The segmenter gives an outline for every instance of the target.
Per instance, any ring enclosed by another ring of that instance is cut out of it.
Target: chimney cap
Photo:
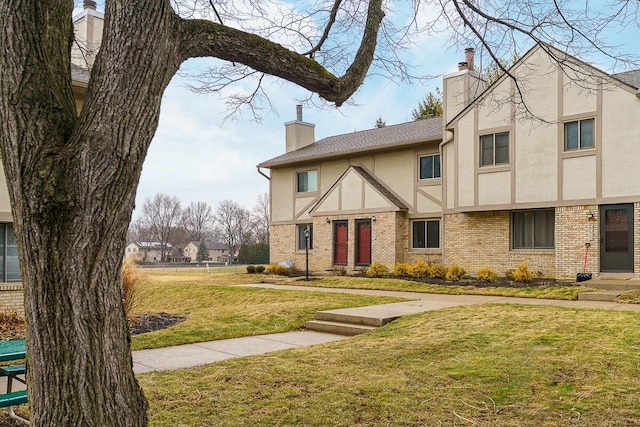
[[[470,67],[468,67],[468,62],[464,61],[458,63],[458,70],[461,71],[466,70]]]
[[[475,48],[471,47],[467,47],[465,50],[465,52],[474,52],[475,50]]]
[[[87,10],[87,9],[96,10],[97,7],[96,2],[95,0],[84,0],[83,3],[84,9]]]
[[[302,115],[303,107],[301,104],[297,104],[296,107],[296,120],[301,122],[302,120]]]

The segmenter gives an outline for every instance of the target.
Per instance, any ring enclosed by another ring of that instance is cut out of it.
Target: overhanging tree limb
[[[204,20],[182,20],[180,24],[179,39],[179,50],[183,60],[193,57],[208,56],[244,64],[256,70],[290,81],[318,94],[323,98],[340,106],[355,92],[364,80],[374,56],[379,28],[384,15],[381,6],[382,0],[371,0],[369,4],[366,23],[361,43],[352,63],[343,76],[337,77],[314,60],[259,36]]]

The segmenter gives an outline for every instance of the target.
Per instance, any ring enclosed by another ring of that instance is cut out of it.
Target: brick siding
[[[15,312],[24,317],[25,314],[24,309],[24,297],[22,285],[21,283],[11,283],[1,284],[0,282],[0,313],[5,314],[10,314]]]

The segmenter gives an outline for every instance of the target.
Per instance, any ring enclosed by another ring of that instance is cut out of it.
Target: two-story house
[[[459,64],[459,71],[443,76],[444,117],[440,117],[315,140],[313,124],[303,122],[300,108],[296,120],[286,124],[286,153],[257,166],[270,169],[271,217],[271,262],[288,260],[304,266],[306,241],[304,231],[309,228],[309,261],[311,270],[364,267],[377,260],[387,265],[419,259],[459,265],[471,272],[486,265],[501,273],[524,262],[547,277],[571,280],[582,267],[587,242],[589,247],[587,271],[640,275],[640,132],[632,123],[640,114],[640,70],[612,76],[546,45],[536,45],[508,71],[516,80],[505,75],[489,87],[473,68],[473,50],[468,48],[466,61]]]
[[[209,261],[217,263],[224,263],[229,261],[229,248],[226,244],[218,242],[208,242],[204,242],[206,249],[206,258],[202,261]],[[185,257],[189,258],[191,262],[196,262],[197,260],[199,250],[201,243],[200,241],[191,241],[183,248],[183,253]]]

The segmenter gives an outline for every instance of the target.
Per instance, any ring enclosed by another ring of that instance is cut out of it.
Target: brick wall
[[[457,264],[469,272],[473,272],[482,267],[492,267],[499,275],[503,275],[509,269],[513,269],[525,262],[533,271],[541,271],[545,277],[554,277],[555,271],[554,250],[511,250],[510,235],[510,211],[492,211],[484,212],[445,214],[443,220],[443,260],[445,265]]]
[[[341,267],[333,265],[333,222],[337,220],[346,220],[348,224],[348,264],[344,267],[350,270],[364,268],[355,264],[355,219],[371,219],[374,215],[377,220],[371,222],[371,254],[372,262],[378,261],[388,266],[393,266],[398,259],[403,259],[404,250],[406,253],[407,229],[406,220],[402,212],[382,212],[350,215],[332,215],[327,223],[327,216],[313,218],[313,249],[309,251],[309,271],[323,271]],[[305,250],[297,251],[296,234],[297,225],[289,224],[285,225],[271,225],[270,230],[270,263],[276,263],[286,260],[295,262],[297,268],[303,270],[305,266]]]
[[[555,208],[555,263],[556,267],[555,278],[561,279],[575,280],[576,273],[583,270],[585,251],[585,243],[590,243],[586,272],[599,273],[599,210],[597,205],[579,205],[581,206],[559,207]],[[594,214],[593,220],[589,220],[586,215],[590,212]]]
[[[10,314],[15,312],[24,317],[24,297],[22,283],[0,284],[0,313],[5,314]]]

